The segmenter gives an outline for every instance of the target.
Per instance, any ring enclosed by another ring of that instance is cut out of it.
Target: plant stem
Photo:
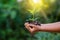
[[[35,18],[34,17],[34,13],[33,16],[33,22]]]

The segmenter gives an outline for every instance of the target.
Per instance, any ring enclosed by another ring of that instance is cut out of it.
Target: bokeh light
[[[41,1],[39,0],[33,0],[34,3],[39,3]]]
[[[45,4],[45,0],[28,0],[27,3],[28,3],[26,7],[28,10],[29,11],[33,14],[40,11],[41,10],[43,9],[41,8],[48,8],[49,6],[46,2]]]
[[[46,10],[49,9],[52,2],[55,2],[55,0],[27,0],[27,3],[26,3],[27,5],[26,6],[27,11],[29,11],[33,15],[38,12],[40,13],[40,15],[43,15],[45,18],[48,18],[46,17],[47,15],[44,10]],[[41,13],[40,12],[41,12]]]

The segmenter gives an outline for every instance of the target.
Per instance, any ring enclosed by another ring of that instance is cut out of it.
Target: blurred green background
[[[60,33],[56,33],[46,32],[39,32],[34,35],[34,37],[31,37],[31,35],[28,31],[27,29],[26,31],[26,27],[25,29],[24,24],[26,21],[27,20],[32,17],[32,14],[28,11],[26,9],[26,5],[25,5],[27,0],[0,0],[0,40],[60,40]],[[47,2],[49,3],[49,8],[45,9],[43,8],[44,13],[42,12],[37,12],[37,15],[35,12],[35,18],[38,18],[38,22],[39,21],[42,23],[51,23],[60,21],[60,0],[55,0],[55,2],[50,2],[52,3]],[[47,1],[48,0],[46,0],[46,1]],[[28,3],[27,2],[27,4],[28,4]],[[43,14],[44,14],[44,15],[43,16]]]

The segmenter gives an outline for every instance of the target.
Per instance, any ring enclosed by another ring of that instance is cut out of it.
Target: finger
[[[25,24],[25,26],[29,31],[29,24]]]
[[[25,23],[25,27],[31,32],[31,28],[29,24],[27,23]]]
[[[29,27],[29,30],[32,35],[34,31],[34,28]]]
[[[33,28],[33,27],[32,23],[31,26],[29,23],[25,23],[25,27],[27,28],[31,28],[29,27]]]
[[[29,24],[27,23],[23,24],[26,26]]]
[[[37,25],[31,24],[30,23],[30,27],[33,28]]]
[[[28,29],[30,33],[32,33],[34,29],[35,28],[31,28],[31,25],[27,23],[25,23],[26,28]]]
[[[38,25],[30,24],[31,33],[32,32],[38,31],[37,27],[40,27]],[[32,25],[33,28],[31,28]]]
[[[34,30],[34,28],[30,28],[35,26],[36,25],[25,23],[25,28],[26,26],[27,30],[30,30],[28,31],[32,34]]]
[[[34,29],[35,25],[31,24],[30,23],[29,29],[31,30],[29,30],[32,34],[34,32],[35,28]]]
[[[29,26],[29,25],[30,24],[26,23],[24,24],[27,29]]]

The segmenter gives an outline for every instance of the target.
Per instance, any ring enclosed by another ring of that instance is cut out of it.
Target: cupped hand
[[[29,30],[30,33],[34,34],[34,33],[39,31],[40,30],[40,26],[38,25],[31,24],[29,23],[25,23],[25,27]]]

